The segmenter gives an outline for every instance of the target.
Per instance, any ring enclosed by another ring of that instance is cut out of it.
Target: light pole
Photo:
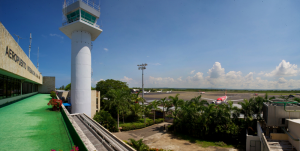
[[[142,98],[143,100],[142,105],[145,111],[144,102],[144,90],[143,77],[144,73],[143,75],[144,68],[145,70],[147,65],[146,63],[144,64],[136,65],[140,67],[137,68],[140,70],[142,70]],[[144,124],[145,122],[145,115],[142,116],[144,116]],[[143,113],[145,114],[145,112]]]

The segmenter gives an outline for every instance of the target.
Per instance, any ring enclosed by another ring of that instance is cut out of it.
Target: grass
[[[239,145],[231,144],[227,144],[221,141],[215,141],[200,139],[192,137],[187,135],[176,133],[174,133],[174,135],[181,139],[189,141],[191,143],[195,143],[201,146],[202,147],[206,148],[209,147],[218,147],[229,148],[233,148],[244,149],[245,147],[244,145],[238,144]]]

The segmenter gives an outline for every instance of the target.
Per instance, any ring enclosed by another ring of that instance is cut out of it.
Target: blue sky
[[[271,89],[300,89],[299,67],[300,63],[300,2],[295,0],[279,1],[274,0],[252,1],[227,0],[223,1],[205,0],[192,0],[186,1],[172,0],[135,0],[125,1],[101,0],[101,15],[98,22],[104,32],[93,42],[92,57],[92,64],[93,74],[91,83],[94,87],[98,80],[113,79],[126,81],[130,87],[141,87],[141,73],[136,64],[146,63],[148,64],[144,77],[146,87],[172,87],[195,88],[225,88],[248,89],[254,88]],[[63,0],[50,1],[46,0],[32,0],[28,1],[16,0],[14,1],[0,1],[0,20],[10,33],[19,35],[25,39],[20,39],[20,46],[28,55],[29,33],[33,33],[31,60],[36,65],[37,47],[40,47],[40,71],[43,76],[56,76],[56,88],[71,82],[71,40],[58,29],[62,26],[62,10]]]

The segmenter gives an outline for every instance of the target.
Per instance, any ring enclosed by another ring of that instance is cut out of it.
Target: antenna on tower
[[[38,64],[39,58],[39,47],[38,47],[37,60],[37,68],[39,71],[39,62]]]
[[[14,34],[18,39],[18,45],[19,43],[19,39],[24,39],[22,38],[18,35]]]
[[[31,32],[30,34],[30,39],[29,52],[29,60],[30,58],[31,47],[32,37]]]

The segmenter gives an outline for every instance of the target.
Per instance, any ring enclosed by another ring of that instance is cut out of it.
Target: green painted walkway
[[[64,123],[61,118],[61,113],[56,111],[51,111],[51,106],[47,106],[48,101],[51,99],[49,94],[37,94],[30,97],[0,108],[0,151],[23,151],[27,150],[34,151],[50,151],[51,149],[67,151],[71,151],[71,143],[68,137],[68,133],[64,127]]]

